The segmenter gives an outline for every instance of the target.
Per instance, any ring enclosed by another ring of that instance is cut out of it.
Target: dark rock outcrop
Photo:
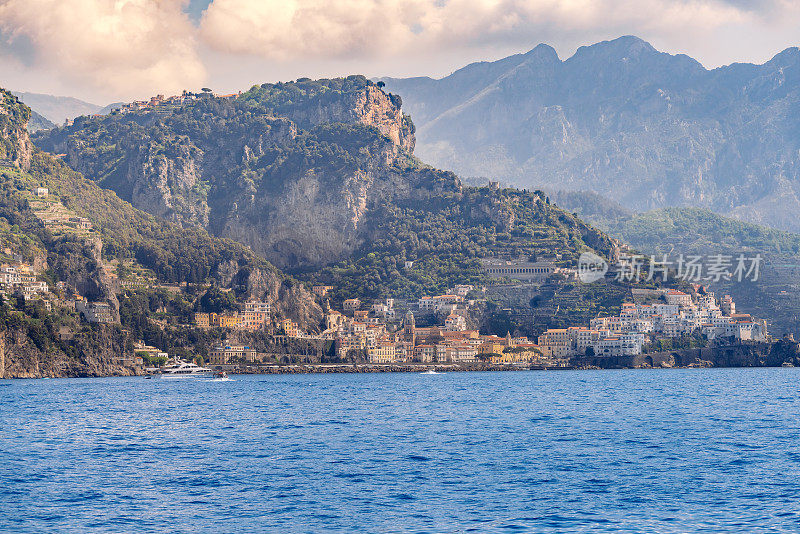
[[[37,346],[25,330],[19,327],[11,327],[0,333],[0,378],[18,378],[126,376],[140,374],[142,369],[133,364],[132,340],[126,332],[114,326],[98,326],[80,331],[71,341],[61,341],[57,339],[39,340],[41,346]]]
[[[784,340],[771,343],[751,343],[734,345],[641,354],[634,356],[604,357],[577,357],[572,359],[572,365],[584,368],[598,368],[607,369],[660,367],[664,368],[683,367],[778,367],[785,365],[800,366],[800,354],[797,343]]]

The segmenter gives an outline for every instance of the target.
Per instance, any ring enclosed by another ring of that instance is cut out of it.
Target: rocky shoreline
[[[765,367],[800,367],[800,356],[797,343],[782,340],[772,343],[755,343],[730,346],[679,350],[612,358],[573,358],[568,365],[555,367],[527,364],[496,364],[486,363],[442,364],[305,363],[301,364],[233,364],[213,367],[222,369],[231,374],[314,374],[337,373],[421,373],[432,371],[437,373],[456,372],[479,372],[548,370],[710,368]],[[148,374],[143,368],[131,365],[125,359],[113,357],[111,347],[91,357],[68,358],[61,355],[56,359],[41,358],[29,351],[25,366],[2,357],[8,355],[0,341],[0,369],[2,378],[55,378],[132,376]],[[18,352],[19,347],[15,347],[11,352]]]
[[[338,373],[392,373],[401,372],[410,373],[423,373],[429,371],[440,373],[450,372],[511,371],[538,369],[545,369],[541,366],[482,364],[474,364],[295,364],[273,365],[230,365],[218,366],[230,374],[315,374]]]

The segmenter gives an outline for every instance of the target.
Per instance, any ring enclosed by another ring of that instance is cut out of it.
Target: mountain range
[[[12,93],[22,102],[33,110],[34,113],[43,117],[55,125],[63,124],[66,120],[70,120],[82,115],[90,115],[99,113],[103,110],[103,106],[96,105],[73,97],[57,96],[47,94],[28,92],[20,92],[16,91]]]
[[[382,79],[389,91],[399,94],[417,126],[417,155],[439,168],[450,169],[469,180],[497,179],[519,187],[594,191],[636,211],[675,206],[703,207],[718,213],[787,230],[800,231],[800,148],[800,50],[790,47],[762,65],[736,64],[709,70],[691,57],[660,52],[639,38],[628,36],[579,48],[571,58],[561,60],[552,47],[543,44],[526,53],[496,61],[471,64],[443,78]]]

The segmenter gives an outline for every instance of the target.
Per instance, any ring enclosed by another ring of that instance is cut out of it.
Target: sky
[[[376,76],[443,76],[471,62],[498,59],[546,43],[552,45],[565,60],[580,46],[625,35],[637,35],[664,52],[689,54],[710,69],[734,62],[763,63],[785,48],[800,45],[800,0],[103,0],[0,0],[0,86],[9,89],[72,96],[100,105],[207,87],[221,93],[244,90],[257,83],[358,74]]]

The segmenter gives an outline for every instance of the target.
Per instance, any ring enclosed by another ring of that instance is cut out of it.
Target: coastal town
[[[623,303],[618,315],[592,318],[588,324],[546,329],[535,339],[506,332],[482,333],[473,315],[476,308],[485,303],[485,289],[461,283],[442,295],[425,296],[413,301],[388,298],[367,303],[357,298],[343,299],[339,311],[331,306],[330,294],[336,287],[317,284],[310,289],[324,310],[324,321],[316,331],[305,331],[291,318],[274,313],[271,303],[250,299],[226,311],[196,311],[188,328],[220,331],[225,341],[211,346],[204,361],[215,366],[239,362],[266,363],[276,360],[275,356],[237,341],[241,333],[262,333],[274,347],[297,342],[329,344],[335,362],[362,362],[376,365],[409,364],[460,364],[535,365],[566,368],[574,357],[615,357],[639,355],[658,340],[700,336],[708,342],[725,338],[740,342],[769,340],[766,322],[737,311],[733,299],[727,294],[718,299],[708,288],[695,283],[690,294],[676,289],[631,289],[630,301]],[[54,306],[74,312],[85,323],[108,324],[118,323],[118,312],[107,302],[86,300],[76,290],[59,281],[51,287],[43,273],[20,259],[0,265],[0,296],[20,298],[25,306],[40,304],[49,313]],[[490,258],[481,262],[486,273],[491,277],[513,278],[536,284],[554,275],[575,282],[575,272],[546,261],[504,261]],[[37,217],[52,231],[92,234],[92,225],[71,213],[43,187],[31,191],[28,201]],[[107,268],[119,291],[150,291],[166,287],[129,267],[109,264]],[[166,361],[171,355],[140,340],[136,342],[137,362]],[[169,287],[169,291],[182,292],[183,287]]]
[[[709,340],[729,338],[739,341],[768,341],[766,322],[738,312],[730,295],[719,298],[701,286],[695,286],[693,295],[672,289],[655,290],[632,289],[633,302],[624,303],[619,315],[592,319],[589,325],[546,330],[535,340],[522,336],[481,334],[477,329],[468,328],[469,312],[476,304],[478,291],[471,285],[457,285],[447,294],[423,297],[398,309],[394,299],[367,304],[358,299],[344,300],[341,312],[327,307],[323,330],[318,333],[304,333],[292,319],[274,317],[269,302],[244,301],[240,312],[220,313],[195,312],[193,326],[199,329],[223,329],[235,335],[236,331],[271,332],[275,343],[284,343],[291,339],[334,342],[336,357],[342,361],[363,361],[375,364],[418,363],[454,363],[533,364],[566,367],[572,357],[587,355],[602,357],[630,356],[640,354],[649,342],[659,338],[678,338],[698,333]],[[30,264],[6,264],[0,266],[0,295],[18,297],[29,303],[41,302],[45,309],[51,310],[53,303],[71,307],[85,321],[91,323],[114,323],[113,311],[108,303],[86,301],[59,281],[53,291]],[[213,346],[207,363],[220,365],[235,362],[267,362],[266,356],[245,345],[232,343]],[[324,300],[332,286],[313,286],[313,293]],[[417,316],[425,317],[427,323],[442,319],[438,324],[417,326]],[[146,352],[166,357],[167,353],[151,346]]]
[[[199,99],[208,98],[215,98],[232,99],[241,95],[241,92],[229,94],[217,94],[208,88],[204,88],[199,92],[193,92],[185,90],[179,95],[166,96],[162,94],[157,95],[145,100],[137,100],[130,102],[113,106],[110,112],[113,115],[125,115],[129,113],[146,112],[153,112],[157,114],[166,115],[178,109],[185,104]],[[67,119],[64,123],[64,126],[71,126],[75,121],[71,119]],[[102,117],[102,114],[93,114],[92,117]]]
[[[475,287],[469,285],[457,285],[447,294],[423,297],[398,309],[394,298],[368,304],[356,299],[345,299],[342,311],[327,309],[325,316],[325,330],[316,334],[302,332],[290,318],[275,322],[277,343],[290,339],[334,342],[337,359],[344,361],[364,361],[372,364],[433,363],[469,364],[483,362],[495,364],[527,364],[561,367],[569,367],[571,358],[578,356],[613,357],[639,355],[652,342],[658,339],[680,338],[698,334],[709,340],[730,338],[739,342],[748,341],[762,342],[768,340],[766,322],[736,311],[734,300],[728,294],[718,300],[713,293],[698,284],[691,295],[674,289],[652,290],[633,289],[634,302],[623,303],[620,315],[593,319],[589,325],[546,330],[535,340],[522,336],[482,334],[476,329],[468,328],[469,312],[477,303]],[[233,330],[251,330],[268,327],[271,323],[269,305],[261,302],[244,303],[244,312],[227,315],[197,313],[194,324],[199,328],[227,328]],[[226,344],[217,346],[210,353],[210,364],[226,364],[237,361],[255,363],[268,361],[266,356],[245,345]],[[322,298],[332,288],[328,286],[314,286],[314,292]],[[416,316],[426,317],[426,324],[441,318],[438,324],[417,326]]]
[[[486,287],[458,283],[443,294],[423,296],[414,300],[388,298],[366,302],[358,298],[331,298],[338,288],[328,285],[314,285],[309,289],[325,314],[319,325],[305,330],[293,319],[275,311],[273,303],[250,298],[238,303],[230,290],[194,288],[198,291],[217,291],[228,299],[227,309],[208,311],[196,299],[190,321],[182,323],[179,317],[152,319],[157,325],[216,332],[217,341],[197,360],[211,365],[264,364],[286,361],[285,356],[297,344],[326,346],[327,361],[368,363],[374,365],[420,364],[468,364],[523,365],[559,368],[572,366],[574,358],[608,358],[629,357],[656,350],[664,340],[694,340],[696,346],[721,340],[738,343],[769,341],[766,322],[739,311],[730,295],[717,296],[705,286],[691,283],[689,293],[672,288],[648,289],[633,287],[616,315],[592,317],[587,324],[542,329],[534,338],[516,332],[485,331],[479,319],[487,303]],[[49,314],[54,308],[72,313],[83,323],[119,325],[119,311],[106,300],[89,301],[73,286],[50,279],[42,269],[17,257],[0,265],[0,295],[5,301],[14,296],[24,307],[39,306]],[[559,267],[549,259],[510,259],[486,258],[480,264],[489,279],[502,283],[511,281],[536,286],[554,278],[571,283],[580,283],[575,269]],[[92,223],[68,210],[47,188],[38,187],[27,193],[27,201],[37,219],[50,231],[94,240]],[[114,260],[101,265],[116,293],[121,296],[137,292],[184,294],[189,287],[159,283],[151,274],[132,263]],[[134,342],[134,365],[163,364],[176,356],[140,339]],[[72,334],[70,327],[62,327],[58,334],[67,340]],[[258,350],[249,342],[255,335],[260,341]]]

